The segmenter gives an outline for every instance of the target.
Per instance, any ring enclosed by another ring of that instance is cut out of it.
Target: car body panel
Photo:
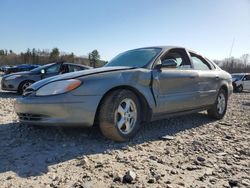
[[[31,97],[27,98],[23,97],[17,98],[15,105],[15,110],[19,117],[21,122],[26,123],[37,125],[59,125],[82,126],[92,126],[95,117],[96,109],[100,100],[102,96],[73,96],[69,93],[65,94],[53,96],[37,97]]]
[[[17,99],[15,106],[17,113],[29,113],[33,112],[43,114],[50,117],[45,122],[41,121],[42,124],[50,124],[69,125],[72,120],[72,125],[83,125],[91,126],[94,122],[99,106],[107,93],[116,89],[128,89],[134,91],[140,100],[145,100],[147,104],[147,110],[151,112],[149,120],[154,120],[170,114],[176,114],[190,111],[191,112],[203,109],[214,104],[218,93],[221,87],[226,87],[229,96],[232,92],[232,88],[231,75],[221,69],[215,64],[213,70],[206,71],[202,70],[196,70],[192,68],[187,70],[171,69],[159,69],[155,68],[156,61],[166,52],[172,47],[164,47],[157,57],[152,60],[146,67],[138,68],[116,66],[118,67],[105,67],[61,75],[45,79],[37,82],[33,84],[28,88],[29,92],[26,96]],[[70,79],[78,79],[82,82],[81,86],[70,92],[53,96],[48,96],[40,97],[36,96],[36,91],[48,83]],[[25,123],[35,123],[32,121],[25,121]],[[36,104],[38,104],[38,108],[35,109]],[[61,119],[57,119],[58,114]],[[47,107],[49,110],[45,111]],[[40,122],[37,120],[36,124]],[[22,119],[19,120],[24,122]],[[53,108],[53,103],[55,104]]]
[[[250,73],[234,73],[233,75],[232,73],[233,79],[233,83],[235,91],[238,88],[236,87],[243,86],[243,90],[250,90]],[[237,79],[233,76],[238,76],[238,78]]]
[[[10,74],[3,76],[1,82],[1,86],[3,90],[14,91],[18,91],[21,84],[26,81],[36,82],[43,79],[54,76],[59,74],[60,73],[43,74],[42,75],[40,71],[36,71],[32,70],[34,71],[27,71],[15,73]],[[67,62],[65,63],[61,63],[59,64],[73,65],[88,69],[91,67],[81,65],[68,63]],[[20,76],[14,79],[9,80],[8,78],[9,78],[16,75],[20,75]],[[42,66],[38,68],[42,68],[44,66]],[[55,62],[54,64],[56,64]]]

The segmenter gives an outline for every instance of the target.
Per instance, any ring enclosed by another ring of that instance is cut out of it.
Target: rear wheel
[[[100,129],[104,136],[110,139],[117,141],[125,141],[133,137],[137,131],[140,127],[141,113],[141,109],[139,101],[136,95],[132,91],[126,90],[116,90],[108,95],[104,100],[100,107],[99,116],[99,123]]]
[[[224,89],[220,89],[219,94],[218,92],[217,98],[215,103],[211,108],[207,110],[209,116],[211,116],[213,118],[218,119],[222,119],[224,116],[226,112],[227,108],[227,94],[225,90]]]
[[[23,94],[23,93],[26,89],[27,88],[35,82],[33,81],[28,81],[30,80],[22,82],[19,86],[18,91],[19,94]]]
[[[237,87],[237,91],[240,92],[244,91],[243,90],[243,86],[241,85]]]

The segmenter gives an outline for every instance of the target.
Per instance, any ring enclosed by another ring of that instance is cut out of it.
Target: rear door
[[[201,56],[193,52],[189,52],[194,70],[197,71],[198,75],[199,75],[198,82],[199,101],[200,107],[213,104],[216,99],[217,91],[219,87],[219,82],[221,78],[219,76],[218,72],[213,65],[206,60]]]
[[[250,75],[245,75],[243,79],[243,89],[245,89],[250,90]]]
[[[172,113],[196,108],[199,104],[197,102],[197,98],[199,97],[198,88],[198,75],[197,71],[193,70],[191,62],[189,57],[185,49],[181,48],[175,48],[177,49],[172,49],[165,53],[159,60],[158,65],[162,61],[166,59],[173,59],[177,61],[177,66],[173,68],[161,68],[161,70],[156,70],[158,69],[153,70],[153,90],[155,94],[156,98],[157,106],[156,111],[157,115],[168,113]]]

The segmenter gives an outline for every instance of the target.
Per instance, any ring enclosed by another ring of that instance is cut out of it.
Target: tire
[[[237,92],[242,92],[243,90],[243,86],[241,85],[237,87]]]
[[[224,89],[220,89],[220,90],[217,96],[216,101],[211,108],[207,110],[209,116],[215,119],[219,119],[218,120],[223,118],[226,112],[227,108],[227,99],[228,101],[227,93]]]
[[[104,136],[115,141],[119,141],[120,142],[125,141],[133,137],[136,133],[140,127],[141,119],[141,108],[140,103],[138,98],[132,91],[126,90],[116,90],[105,97],[100,107],[99,114],[99,126],[101,131]]]
[[[18,88],[18,92],[19,94],[23,94],[24,90],[29,86],[34,83],[34,81],[28,80],[27,81],[23,81],[19,86]]]

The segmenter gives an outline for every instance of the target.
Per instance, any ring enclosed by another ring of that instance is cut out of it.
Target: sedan
[[[244,90],[250,90],[250,73],[234,73],[233,75],[232,73],[233,83],[234,91],[241,92]]]
[[[21,123],[35,125],[74,126],[80,126],[91,127],[94,123],[98,124],[103,135],[116,141],[124,141],[133,137],[143,123],[166,118],[168,117],[207,110],[208,115],[216,119],[220,119],[224,117],[227,107],[227,101],[233,90],[231,75],[220,68],[210,60],[195,52],[181,47],[165,46],[134,49],[120,54],[113,59],[103,67],[89,70],[71,73],[50,78],[39,81],[27,88],[23,97],[16,100],[15,109]]]
[[[20,72],[6,75],[2,77],[1,85],[2,89],[2,90],[15,91],[21,94],[23,93],[25,89],[35,82],[40,80],[46,78],[60,74],[61,74],[78,71],[83,70],[91,68],[90,67],[82,65],[64,62],[55,62],[57,63],[46,64],[48,65],[41,66],[30,71]]]

